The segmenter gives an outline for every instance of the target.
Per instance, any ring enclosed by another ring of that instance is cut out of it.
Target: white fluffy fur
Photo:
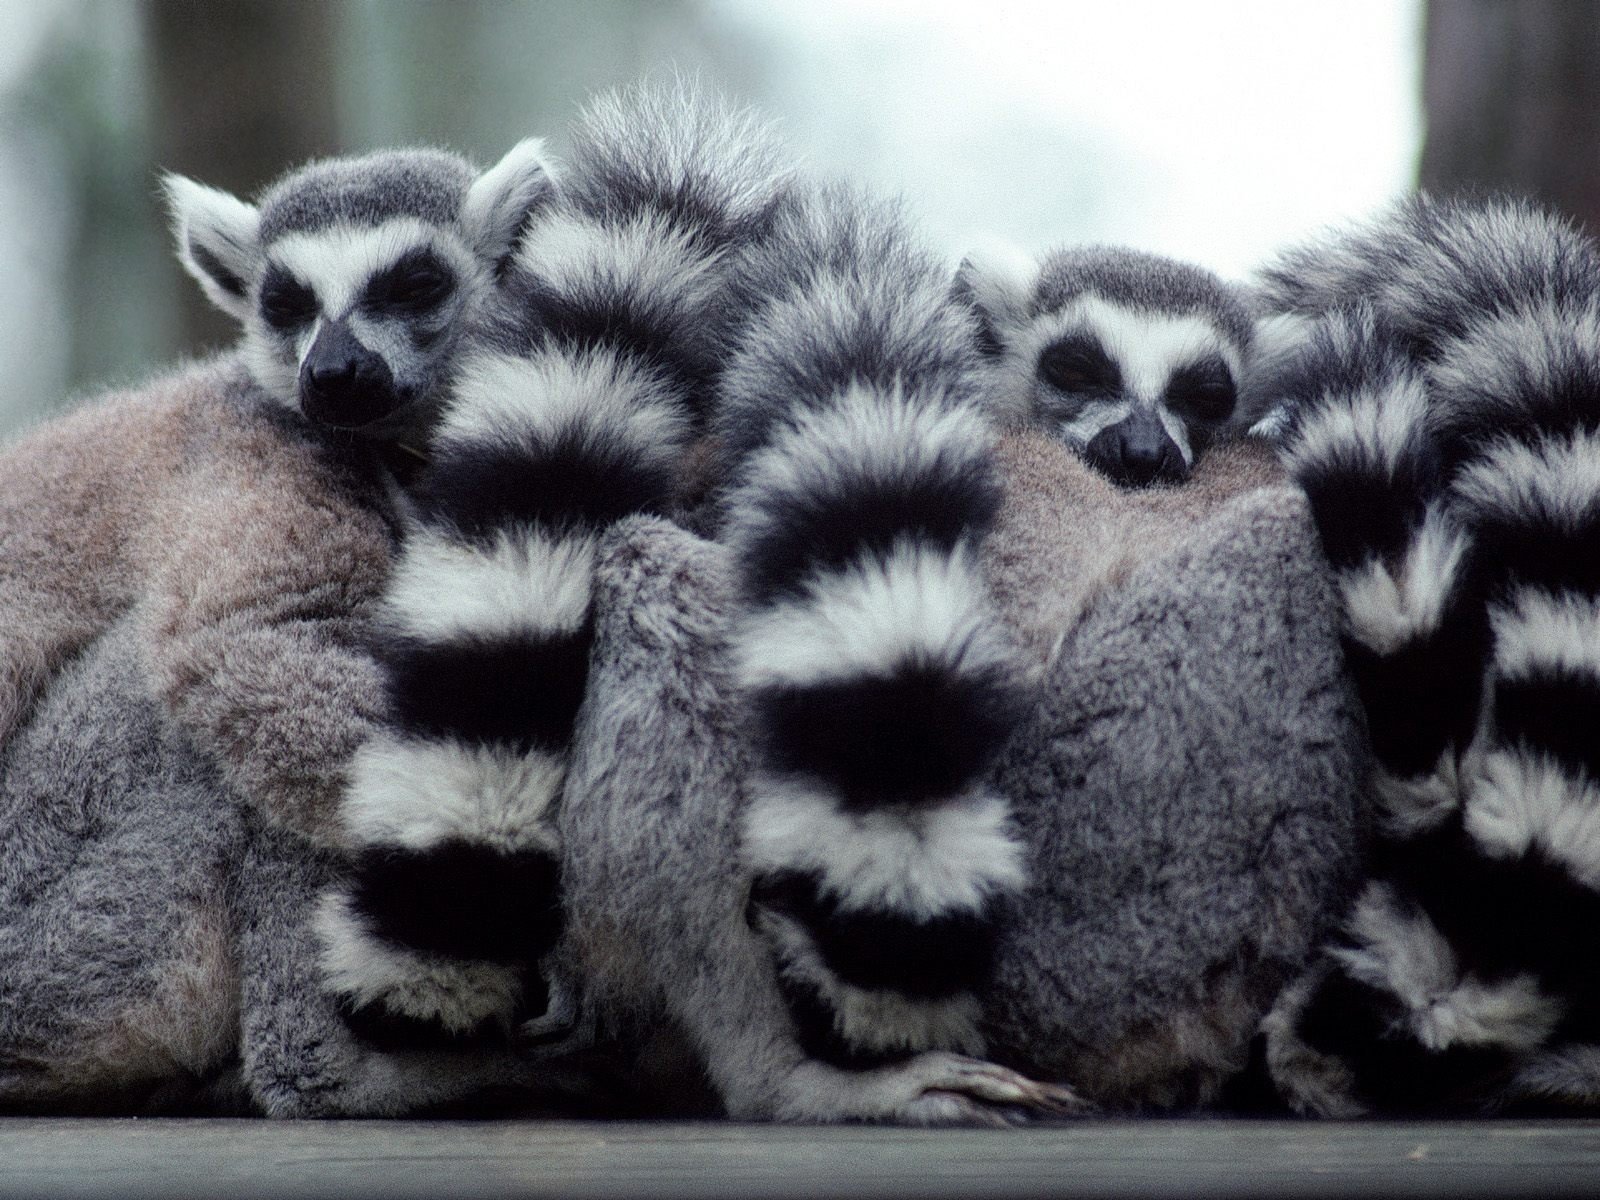
[[[468,1033],[486,1019],[508,1020],[522,994],[515,969],[495,963],[442,959],[405,950],[372,935],[343,893],[326,894],[312,920],[321,944],[321,964],[327,988],[360,1006],[381,1002],[391,1013],[420,1020],[436,1019],[451,1033]]]
[[[464,635],[488,638],[577,631],[586,619],[590,602],[595,544],[593,536],[569,535],[555,538],[539,530],[522,528],[499,531],[488,546],[463,543],[427,527],[415,526],[396,562],[384,601],[387,620],[399,631],[436,643]]]
[[[1550,395],[1578,373],[1593,379],[1600,371],[1600,308],[1595,297],[1526,298],[1513,311],[1489,313],[1471,324],[1463,336],[1445,341],[1438,359],[1427,367],[1442,407],[1455,419],[1474,424],[1492,424],[1502,407],[1522,397]]]
[[[886,560],[858,562],[838,571],[815,574],[801,598],[782,602],[749,616],[737,630],[735,643],[741,681],[748,687],[775,685],[814,685],[888,672],[911,660],[942,662],[953,672],[992,670],[1010,663],[1009,649],[995,629],[981,573],[972,554],[963,546],[953,555],[918,544],[898,542]]]
[[[1561,1017],[1561,1004],[1541,992],[1533,976],[1523,975],[1492,983],[1462,973],[1452,948],[1426,916],[1403,906],[1389,884],[1370,882],[1358,902],[1348,925],[1357,947],[1330,950],[1352,978],[1386,990],[1406,1005],[1409,1031],[1427,1048],[1438,1051],[1454,1045],[1505,1047],[1514,1050],[1534,1049],[1547,1037]]]
[[[926,810],[884,809],[859,812],[844,811],[833,796],[813,782],[761,774],[753,781],[751,802],[745,816],[744,845],[751,867],[758,871],[783,869],[819,873],[826,889],[848,910],[888,909],[918,919],[957,912],[978,912],[996,892],[1019,889],[1025,882],[1022,850],[1009,826],[1007,805],[1000,798],[978,791]]]
[[[1319,465],[1357,458],[1369,468],[1390,475],[1403,457],[1414,453],[1426,430],[1428,393],[1421,380],[1407,375],[1386,388],[1364,391],[1340,398],[1340,403],[1318,405],[1305,420],[1287,458],[1294,474],[1303,476]]]
[[[620,442],[647,459],[671,463],[687,437],[687,419],[681,398],[650,369],[609,349],[597,349],[578,355],[543,353],[530,357],[484,352],[463,363],[456,401],[449,406],[436,436],[440,446],[513,439],[523,433],[547,440],[563,430],[586,429],[607,442]]]
[[[448,838],[465,838],[479,844],[508,851],[534,848],[555,849],[555,836],[548,815],[565,779],[566,755],[515,752],[495,747],[382,735],[363,745],[351,762],[342,815],[354,844],[393,845],[418,850],[430,849]]]
[[[1416,778],[1396,777],[1381,769],[1376,770],[1374,780],[1375,815],[1383,836],[1401,842],[1435,828],[1461,806],[1463,770],[1455,747],[1447,747],[1427,774]]]
[[[889,1052],[937,1048],[975,1054],[983,1052],[983,1039],[977,1028],[981,1010],[977,998],[967,993],[939,1001],[907,998],[893,991],[864,991],[840,981],[822,960],[803,928],[784,915],[764,910],[759,919],[775,947],[781,971],[795,976],[817,987],[834,1018],[835,1031],[852,1046],[862,1050]]]
[[[938,473],[942,467],[983,461],[994,439],[980,413],[972,406],[944,405],[917,397],[855,385],[830,402],[798,417],[792,426],[779,432],[767,446],[753,455],[746,469],[747,481],[734,505],[730,537],[736,544],[762,533],[764,515],[775,507],[774,499],[814,495],[827,482],[864,476],[886,480],[925,477]]]
[[[1494,657],[1496,674],[1503,679],[1514,680],[1555,667],[1600,680],[1600,599],[1572,594],[1554,596],[1540,588],[1522,588],[1514,594],[1509,604],[1495,606],[1490,612],[1495,639]]]
[[[1465,827],[1489,856],[1513,858],[1535,848],[1542,851],[1551,859],[1564,865],[1578,881],[1592,888],[1600,888],[1600,786],[1574,777],[1549,757],[1517,749],[1495,749],[1484,756],[1467,797]]]
[[[1393,566],[1376,559],[1340,574],[1338,581],[1347,629],[1353,638],[1379,655],[1389,655],[1411,640],[1425,638],[1437,632],[1458,582],[1470,540],[1441,506],[1430,506],[1421,529],[1405,550],[1403,559]]]
[[[620,291],[633,296],[650,297],[650,306],[677,312],[704,311],[707,300],[721,279],[716,257],[694,246],[687,231],[675,227],[665,214],[645,212],[633,216],[623,224],[602,224],[583,214],[566,211],[539,222],[524,235],[517,254],[517,265],[563,294],[571,296]]]
[[[1454,486],[1457,493],[1472,504],[1492,512],[1538,516],[1562,526],[1592,518],[1600,508],[1600,433],[1581,431],[1568,437],[1550,438],[1532,445],[1504,438],[1464,470]]]

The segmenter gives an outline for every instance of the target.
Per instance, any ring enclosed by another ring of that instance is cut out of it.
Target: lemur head
[[[1244,297],[1207,270],[1163,257],[1119,248],[1093,247],[1052,252],[1037,264],[993,256],[970,258],[961,265],[956,288],[978,315],[982,345],[993,372],[989,384],[996,414],[1003,424],[1043,426],[1055,432],[1107,477],[1128,487],[1184,480],[1211,439],[1234,422],[1239,379],[1250,351],[1253,323]]]
[[[481,175],[455,155],[418,148],[318,161],[290,173],[266,190],[256,205],[174,174],[164,179],[181,261],[214,303],[241,322],[243,358],[256,381],[273,396],[321,425],[386,439],[410,436],[432,424],[462,339],[494,285],[530,215],[554,195],[539,141],[528,139]]]

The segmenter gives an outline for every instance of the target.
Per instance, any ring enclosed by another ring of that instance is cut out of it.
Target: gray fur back
[[[988,1031],[995,1056],[1045,1077],[1063,1078],[1106,1103],[1175,1106],[1209,1102],[1243,1062],[1250,1036],[1277,990],[1303,961],[1351,883],[1356,847],[1356,789],[1364,754],[1353,698],[1343,677],[1333,596],[1302,501],[1287,488],[1249,493],[1222,506],[1180,552],[1144,564],[1090,610],[1051,664],[1041,701],[997,768],[996,783],[1012,800],[1029,854],[1030,891],[1018,901],[1002,941]]]

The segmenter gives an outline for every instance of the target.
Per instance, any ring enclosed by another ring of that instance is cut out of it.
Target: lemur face
[[[378,438],[403,438],[429,426],[448,388],[463,343],[530,213],[550,198],[553,189],[536,141],[520,143],[500,164],[477,178],[462,160],[436,151],[403,151],[319,162],[292,173],[267,191],[258,207],[176,176],[166,179],[182,260],[212,300],[242,323],[244,360],[260,387],[316,424]]]
[[[400,217],[371,228],[337,228],[286,235],[266,245],[263,266],[250,289],[251,311],[246,323],[248,356],[257,379],[276,395],[293,398],[308,419],[332,428],[374,429],[405,414],[423,397],[439,394],[465,324],[461,319],[492,284],[491,266],[476,259],[458,231]]]
[[[1003,424],[1041,427],[1053,431],[1109,479],[1129,488],[1184,480],[1205,448],[1235,418],[1238,383],[1252,327],[1243,305],[1213,275],[1186,264],[1128,251],[1095,249],[1057,253],[1037,268],[1006,269],[966,262],[957,283],[978,314],[989,361],[993,410]]]

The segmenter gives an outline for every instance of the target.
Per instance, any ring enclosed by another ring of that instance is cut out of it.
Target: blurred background
[[[1060,242],[1113,241],[1173,253],[1238,277],[1278,246],[1328,223],[1362,214],[1418,183],[1440,192],[1466,186],[1511,187],[1600,222],[1600,4],[1590,0],[1356,0],[1311,4],[1274,0],[191,0],[0,0],[0,435],[35,421],[90,390],[137,379],[168,360],[227,343],[231,334],[174,266],[156,194],[157,171],[168,168],[247,196],[306,157],[405,143],[445,144],[487,165],[523,135],[544,134],[559,155],[565,126],[587,95],[657,70],[693,73],[773,115],[812,166],[908,194],[953,264],[971,243],[1001,239],[1038,252]]]

